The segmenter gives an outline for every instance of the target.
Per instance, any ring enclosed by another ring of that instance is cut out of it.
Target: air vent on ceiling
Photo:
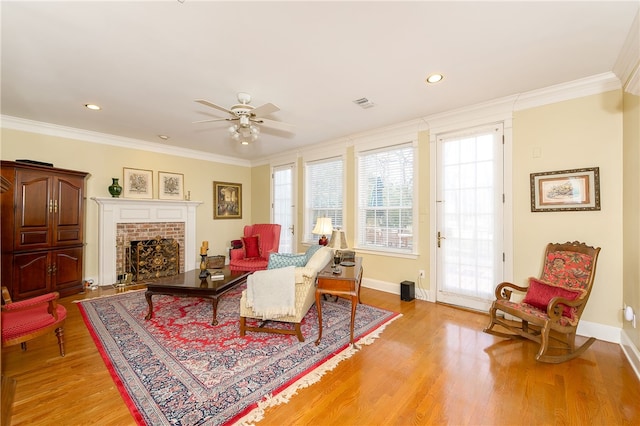
[[[362,109],[367,109],[372,107],[376,105],[370,101],[366,98],[361,98],[353,101],[357,106],[358,104]]]

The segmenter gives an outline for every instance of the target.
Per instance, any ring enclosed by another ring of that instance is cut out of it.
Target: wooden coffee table
[[[159,278],[146,282],[147,289],[145,295],[149,308],[148,313],[144,318],[148,320],[152,318],[153,312],[152,295],[171,295],[181,297],[193,297],[208,298],[212,300],[213,314],[211,325],[217,325],[217,307],[219,298],[231,289],[245,282],[250,272],[240,271],[230,271],[227,266],[221,269],[224,274],[224,279],[213,280],[209,277],[202,279],[199,278],[200,270],[195,270],[189,271],[172,276]]]

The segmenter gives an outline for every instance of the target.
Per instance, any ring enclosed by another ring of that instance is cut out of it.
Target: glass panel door
[[[295,227],[294,223],[295,219],[294,176],[294,164],[289,164],[274,168],[272,181],[273,187],[273,222],[281,225],[281,230],[279,250],[280,253],[296,253],[295,231]]]
[[[479,310],[487,310],[494,295],[494,287],[502,281],[503,261],[503,235],[502,228],[503,204],[503,125],[493,125],[489,127],[471,129],[463,132],[437,136],[437,180],[436,257],[437,262],[436,285],[437,289],[436,300]]]

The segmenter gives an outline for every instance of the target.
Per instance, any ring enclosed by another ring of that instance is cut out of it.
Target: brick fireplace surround
[[[123,273],[123,246],[133,239],[152,239],[158,236],[166,238],[175,238],[180,244],[180,271],[195,269],[199,263],[197,259],[196,224],[196,208],[203,202],[195,201],[181,201],[147,200],[112,198],[102,198],[94,197],[93,200],[99,205],[99,219],[98,223],[99,233],[99,275],[96,284],[103,285],[109,285],[117,282],[117,275]]]

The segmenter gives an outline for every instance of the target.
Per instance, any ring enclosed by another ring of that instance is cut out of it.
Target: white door
[[[272,211],[273,223],[281,224],[281,230],[279,252],[284,253],[296,253],[295,226],[295,196],[294,174],[295,168],[294,164],[288,164],[273,168],[272,186],[273,184],[273,194]]]
[[[502,281],[504,256],[503,243],[503,139],[503,124],[499,124],[436,136],[437,159],[436,170],[437,192],[436,197],[436,299],[442,302],[484,311],[488,310],[493,299],[495,286]]]

